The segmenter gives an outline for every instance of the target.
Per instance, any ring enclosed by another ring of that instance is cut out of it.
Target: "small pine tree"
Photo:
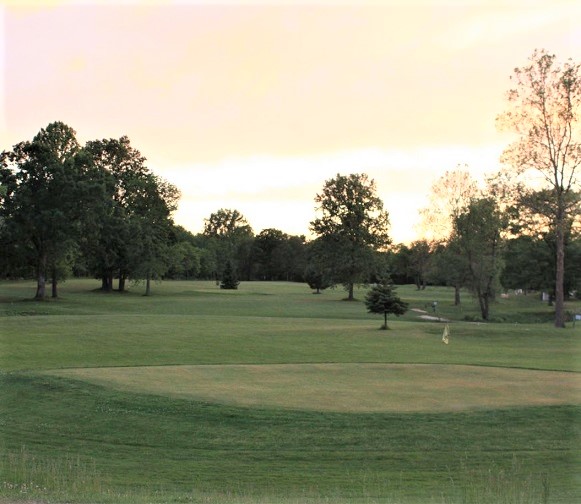
[[[237,289],[239,284],[239,280],[238,279],[234,268],[231,261],[227,261],[223,274],[222,280],[220,286],[221,289]]]
[[[395,287],[389,277],[384,279],[369,290],[366,296],[365,301],[368,313],[384,314],[384,324],[381,329],[388,329],[387,320],[387,315],[390,313],[399,316],[404,314],[408,308],[408,304],[402,301],[395,293]]]
[[[308,265],[306,269],[304,274],[305,280],[311,289],[316,290],[315,294],[320,294],[321,291],[333,286],[333,284],[328,274],[327,274],[321,270],[317,270],[314,265]]]

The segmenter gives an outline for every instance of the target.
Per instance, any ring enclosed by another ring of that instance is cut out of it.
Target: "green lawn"
[[[580,415],[581,325],[557,331],[550,325],[550,308],[531,295],[502,299],[492,307],[495,323],[471,323],[478,310],[466,293],[461,308],[454,307],[450,289],[399,287],[398,294],[416,310],[390,322],[391,331],[379,331],[383,318],[367,314],[362,302],[343,302],[344,292],[336,289],[314,296],[305,285],[281,283],[242,283],[238,291],[222,291],[211,282],[166,282],[154,285],[153,297],[142,297],[142,286],[133,286],[128,294],[94,292],[97,282],[76,280],[63,284],[59,301],[30,302],[35,287],[29,282],[0,282],[0,502],[237,502],[544,503],[581,503]],[[443,322],[421,319],[422,310],[430,312],[432,300],[438,300],[438,316],[450,319],[450,345],[441,343]]]

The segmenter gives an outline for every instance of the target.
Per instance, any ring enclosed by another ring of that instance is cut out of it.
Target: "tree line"
[[[325,182],[320,193],[315,195],[316,215],[309,225],[314,239],[289,235],[278,229],[266,229],[256,234],[243,215],[235,209],[219,209],[205,219],[203,232],[195,235],[172,222],[180,194],[178,189],[147,168],[146,160],[127,138],[95,140],[80,146],[73,128],[60,122],[51,123],[31,140],[20,142],[0,155],[0,272],[3,277],[36,277],[36,299],[45,299],[47,282],[58,297],[58,283],[68,275],[91,276],[100,280],[102,291],[124,291],[128,280],[144,282],[146,295],[150,293],[152,280],[161,278],[214,279],[224,288],[237,288],[239,280],[278,280],[307,282],[317,292],[334,285],[344,285],[349,300],[354,298],[354,286],[360,283],[414,283],[421,289],[428,283],[454,286],[458,304],[462,288],[470,289],[480,305],[482,319],[490,318],[491,305],[501,289],[548,290],[555,305],[555,326],[565,326],[564,299],[581,288],[580,191],[578,171],[581,160],[579,109],[581,102],[580,66],[569,60],[562,66],[546,51],[534,51],[528,65],[514,70],[514,89],[509,90],[507,110],[498,117],[498,125],[517,134],[515,142],[507,147],[502,158],[503,168],[488,179],[486,188],[479,188],[466,169],[449,172],[433,185],[429,207],[422,212],[427,238],[408,245],[390,243],[388,214],[384,209],[374,181],[364,173],[338,174]]]

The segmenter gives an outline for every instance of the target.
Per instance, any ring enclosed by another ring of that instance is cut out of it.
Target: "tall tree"
[[[116,275],[119,280],[119,292],[125,289],[125,282],[130,270],[130,256],[133,244],[135,222],[130,221],[131,206],[139,193],[140,181],[149,174],[144,158],[139,151],[133,148],[128,137],[124,136],[118,139],[95,140],[87,142],[86,147],[95,166],[99,170],[105,189],[105,194],[100,206],[96,207],[94,213],[96,217],[92,234],[88,233],[83,245],[90,264],[90,268],[102,281],[102,289],[108,292],[113,289],[113,280]]]
[[[171,237],[171,243],[169,251],[169,268],[167,274],[169,278],[186,280],[198,277],[201,271],[201,258],[203,251],[196,246],[196,238],[192,233],[181,226],[173,226]]]
[[[30,252],[33,259],[37,282],[35,299],[45,299],[46,282],[49,275],[53,278],[53,297],[57,297],[58,266],[69,253],[79,234],[79,225],[92,191],[87,186],[89,163],[77,140],[75,130],[61,122],[54,122],[39,131],[32,141],[25,141],[15,145],[12,151],[2,153],[4,183],[7,183],[2,211],[14,243]],[[6,169],[9,165],[12,174],[7,176]]]
[[[466,260],[468,269],[469,285],[479,303],[482,319],[489,320],[490,304],[495,298],[502,265],[502,232],[507,227],[506,219],[497,206],[493,197],[473,199],[467,208],[454,219],[454,232],[453,240]]]
[[[203,234],[213,242],[212,245],[216,252],[216,274],[218,278],[222,275],[229,260],[233,263],[232,265],[236,270],[241,269],[248,265],[248,256],[251,251],[250,243],[253,238],[253,231],[246,219],[238,210],[224,209],[220,209],[212,214],[205,221]]]
[[[253,243],[254,251],[254,262],[256,263],[257,275],[261,280],[278,280],[282,279],[284,268],[282,253],[288,239],[289,238],[287,234],[277,229],[270,228],[262,230],[255,238]]]
[[[418,291],[425,289],[430,266],[431,254],[431,244],[426,240],[415,240],[410,246],[410,265],[411,271],[414,277],[414,282]]]
[[[543,50],[535,50],[526,66],[515,69],[512,78],[514,86],[508,93],[508,109],[496,119],[500,126],[517,134],[518,139],[504,151],[501,160],[510,172],[513,185],[520,205],[526,207],[534,214],[544,217],[556,236],[555,315],[555,327],[565,327],[564,292],[564,276],[565,238],[569,228],[581,212],[581,190],[579,172],[581,161],[581,130],[580,126],[581,86],[581,66],[570,59],[561,65],[557,61],[555,56]]]
[[[119,291],[123,291],[128,275],[145,279],[148,293],[151,278],[161,275],[170,262],[167,248],[169,244],[169,233],[172,226],[171,213],[176,209],[179,196],[177,188],[152,173],[147,166],[145,157],[132,146],[128,137],[124,136],[118,139],[106,139],[87,142],[86,150],[99,173],[106,193],[94,210],[93,232],[89,233],[83,243],[85,254],[89,257],[90,267],[102,280],[102,288],[106,291],[112,290],[114,276],[119,278]]]
[[[439,284],[443,284],[454,287],[454,302],[455,306],[461,305],[461,298],[460,293],[462,288],[466,286],[469,275],[469,265],[456,236],[452,234],[447,243],[440,243],[436,245],[432,252],[428,277],[433,282]]]
[[[175,186],[155,175],[149,174],[140,179],[140,185],[132,192],[129,217],[134,233],[132,240],[133,245],[132,264],[132,273],[134,278],[145,279],[146,285],[145,295],[149,295],[151,291],[151,280],[161,278],[171,265],[170,242],[173,225],[171,214],[176,208],[180,193]]]
[[[383,201],[378,197],[375,182],[365,174],[342,175],[338,174],[335,178],[326,181],[321,193],[314,198],[321,216],[310,222],[310,229],[318,236],[333,240],[335,247],[332,259],[335,278],[344,284],[348,293],[348,300],[354,300],[354,284],[367,280],[370,273],[370,265],[373,261],[373,251],[386,247],[391,242],[388,234],[389,224],[388,214],[383,208]]]
[[[453,220],[470,201],[479,194],[478,186],[466,167],[458,166],[454,171],[446,171],[443,176],[433,183],[429,197],[429,205],[420,211],[422,232],[429,242],[446,242],[451,236],[453,229]]]
[[[247,236],[253,234],[252,229],[245,218],[238,210],[224,209],[221,209],[211,214],[209,218],[205,219],[204,228],[204,234],[207,236],[212,236],[231,239],[240,236]]]

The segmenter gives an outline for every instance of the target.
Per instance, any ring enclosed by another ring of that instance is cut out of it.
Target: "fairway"
[[[122,295],[95,292],[96,281],[72,280],[62,286],[60,300],[35,303],[28,300],[35,290],[31,282],[0,282],[0,502],[137,504],[177,502],[215,504],[353,504],[570,504],[581,501],[581,326],[558,331],[549,323],[550,309],[532,296],[500,299],[494,308],[499,323],[472,323],[478,308],[466,292],[461,307],[453,306],[454,290],[438,286],[420,292],[410,285],[397,288],[412,310],[401,317],[388,319],[390,330],[381,332],[382,317],[367,314],[363,302],[365,286],[355,291],[358,301],[346,303],[342,289],[329,290],[315,297],[306,285],[281,282],[242,283],[238,291],[222,291],[212,282],[193,281],[156,283],[151,297],[143,297],[139,285]],[[450,320],[450,344],[442,344],[443,322],[418,317],[437,298],[439,316]]]
[[[289,364],[285,365],[225,365],[93,368],[61,370],[53,373],[59,376],[78,379],[124,391],[153,394],[239,406],[338,412],[444,412],[523,406],[581,404],[581,375],[577,373],[458,365],[386,364]]]

